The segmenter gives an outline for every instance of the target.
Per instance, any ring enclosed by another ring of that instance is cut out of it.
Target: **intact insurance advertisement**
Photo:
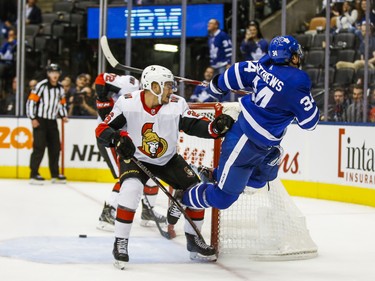
[[[375,127],[320,125],[313,131],[305,131],[301,129],[296,125],[291,125],[282,143],[284,150],[284,157],[280,166],[279,173],[280,178],[285,179],[337,184],[368,188],[375,188]]]

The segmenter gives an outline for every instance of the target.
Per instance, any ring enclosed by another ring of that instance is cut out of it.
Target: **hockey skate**
[[[175,225],[178,221],[181,215],[181,211],[179,210],[177,205],[176,205],[173,201],[171,205],[168,209],[167,216],[167,221],[169,225]],[[181,202],[183,194],[183,190],[175,190],[174,194],[174,198],[178,201]]]
[[[190,259],[192,260],[208,262],[213,262],[217,260],[217,255],[215,248],[211,246],[206,244],[199,236],[190,234],[189,233],[185,233],[185,234],[187,241],[187,249],[190,253]]]
[[[102,212],[99,218],[99,224],[97,225],[97,229],[105,231],[113,232],[114,231],[115,217],[116,213],[116,209],[110,205],[105,202],[104,205]]]
[[[35,185],[43,185],[45,181],[45,178],[41,177],[43,176],[37,175],[36,176],[32,176],[30,179],[30,184]]]
[[[141,222],[141,226],[149,226],[154,225],[155,220],[160,224],[166,224],[167,220],[167,218],[159,213],[152,209],[152,207],[148,205],[145,199],[141,199],[142,205]],[[153,211],[153,215],[152,213]]]
[[[129,261],[128,248],[128,239],[124,238],[117,238],[116,236],[114,244],[113,253],[112,251],[115,260],[114,265],[117,268],[124,271],[126,263]]]
[[[60,174],[56,177],[52,177],[51,182],[51,183],[58,184],[66,184],[66,177],[63,175]]]

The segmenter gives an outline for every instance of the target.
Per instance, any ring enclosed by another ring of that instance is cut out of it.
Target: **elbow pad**
[[[213,79],[210,82],[209,87],[212,92],[212,93],[222,95],[226,95],[224,94],[228,93],[219,88],[218,83],[218,81],[220,74],[216,74],[218,75],[215,75]]]

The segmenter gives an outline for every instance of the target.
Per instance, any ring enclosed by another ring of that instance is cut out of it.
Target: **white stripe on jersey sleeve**
[[[239,69],[239,63],[235,63],[235,66],[234,67],[236,80],[240,88],[240,89],[244,89],[245,88],[242,82]]]
[[[319,111],[317,107],[316,107],[314,112],[311,116],[300,122],[299,122],[298,118],[297,120],[299,125],[302,126],[308,123],[315,118]],[[317,122],[310,128],[306,128],[306,130],[311,130],[315,129],[316,126],[318,122]]]
[[[227,88],[232,90],[231,86],[230,85],[228,77],[228,72],[230,71],[226,70],[224,73],[224,81]]]

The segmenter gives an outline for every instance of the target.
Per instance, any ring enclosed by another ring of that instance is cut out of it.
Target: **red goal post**
[[[248,186],[238,200],[227,210],[212,209],[211,230],[211,244],[218,250],[220,255],[240,255],[259,260],[290,260],[311,258],[317,256],[317,247],[311,238],[305,222],[305,218],[296,206],[291,198],[287,193],[280,180],[278,179],[270,183],[270,188],[255,189]],[[220,155],[221,140],[207,140],[180,133],[179,152],[187,162],[197,166],[217,167]],[[212,119],[222,113],[230,115],[236,120],[240,110],[239,104],[234,102],[226,103],[190,103],[189,107],[196,112]]]

